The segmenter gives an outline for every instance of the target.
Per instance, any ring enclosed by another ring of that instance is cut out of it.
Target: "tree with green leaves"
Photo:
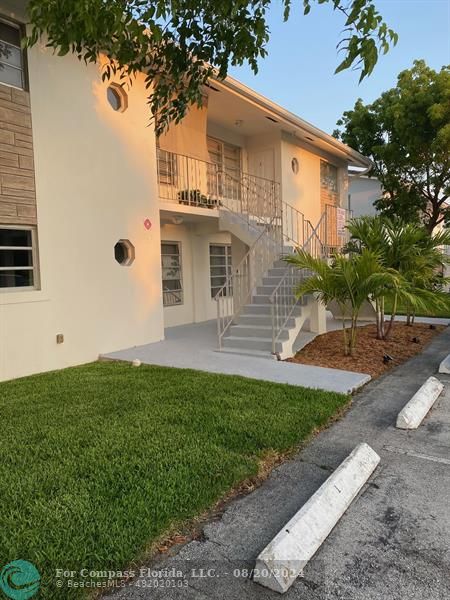
[[[106,79],[118,74],[124,84],[130,85],[137,72],[145,72],[149,93],[149,103],[157,133],[163,132],[172,121],[180,122],[190,105],[202,103],[204,85],[213,77],[225,79],[229,67],[249,63],[253,71],[257,72],[259,59],[266,56],[269,37],[267,14],[275,0],[30,0],[28,4],[31,31],[26,43],[31,47],[44,35],[47,43],[61,55],[72,53],[87,63],[96,61],[101,53],[108,59],[102,75]],[[362,79],[373,71],[380,52],[386,53],[391,45],[397,43],[397,34],[388,27],[376,9],[373,0],[303,0],[303,13],[308,14],[314,4],[326,4],[343,15],[344,34],[338,46],[344,57],[337,68],[337,72],[351,67],[360,69]],[[285,21],[289,18],[292,0],[281,0]]]
[[[443,230],[430,237],[423,227],[396,219],[391,219],[381,216],[369,216],[351,220],[347,225],[350,235],[350,239],[346,247],[347,252],[359,254],[367,250],[377,255],[380,263],[384,268],[398,272],[403,280],[401,288],[392,287],[380,288],[372,298],[375,304],[377,319],[377,338],[389,340],[400,301],[407,307],[407,324],[412,324],[414,314],[416,310],[439,310],[449,306],[450,296],[441,290],[445,281],[442,275],[444,268],[449,262],[449,257],[442,252],[442,247],[450,244],[450,230]],[[385,301],[390,300],[391,314],[389,321],[385,321]]]
[[[298,286],[296,293],[300,297],[306,294],[315,294],[318,300],[327,307],[332,301],[337,303],[342,317],[344,348],[344,355],[354,355],[356,349],[358,318],[363,305],[367,301],[375,305],[377,338],[387,340],[391,336],[399,302],[409,307],[411,315],[417,310],[432,310],[449,309],[450,295],[442,292],[438,274],[440,268],[449,262],[439,247],[450,243],[450,231],[444,231],[433,237],[428,236],[423,227],[377,216],[355,219],[347,225],[351,236],[344,253],[336,255],[330,260],[314,257],[304,250],[299,250],[293,255],[285,258],[286,262],[313,273]],[[392,304],[391,318],[386,322],[384,311],[387,299]]]
[[[299,298],[307,294],[315,294],[319,301],[326,307],[332,300],[336,302],[339,307],[342,317],[344,354],[353,356],[356,350],[358,318],[364,303],[380,295],[383,290],[391,289],[396,290],[403,295],[407,285],[403,277],[396,270],[385,268],[381,263],[377,254],[365,248],[360,253],[349,256],[343,255],[335,255],[331,261],[321,258],[315,258],[303,250],[299,250],[293,255],[286,258],[286,262],[294,265],[300,269],[306,269],[313,273],[298,286],[296,292]]]
[[[352,110],[345,112],[334,135],[363,154],[372,158],[374,166],[371,174],[379,179],[386,193],[375,204],[382,214],[412,222],[422,222],[430,235],[440,223],[450,224],[450,113],[450,66],[445,66],[438,72],[428,67],[423,60],[415,61],[413,68],[400,73],[396,87],[384,92],[375,102],[365,105],[360,98]]]

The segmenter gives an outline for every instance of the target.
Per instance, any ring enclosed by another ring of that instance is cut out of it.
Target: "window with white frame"
[[[21,89],[25,89],[24,54],[21,45],[21,40],[22,34],[20,26],[0,19],[0,82]]]
[[[18,227],[0,226],[0,290],[25,289],[34,289],[38,286],[37,277],[36,242],[36,232],[34,228],[30,227]]]
[[[227,244],[210,244],[210,274],[211,296],[213,299],[218,292],[225,284],[232,271],[232,264],[231,245]],[[232,289],[228,287],[224,288],[224,295],[232,295]]]
[[[163,296],[163,306],[170,306],[179,305],[183,304],[182,264],[181,259],[181,246],[179,242],[168,242],[166,241],[161,243],[162,286]]]

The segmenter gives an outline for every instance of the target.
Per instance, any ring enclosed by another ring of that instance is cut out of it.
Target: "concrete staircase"
[[[285,325],[276,342],[273,355],[271,305],[270,298],[273,292],[287,272],[289,267],[281,258],[276,260],[270,269],[266,272],[261,284],[256,289],[249,303],[244,306],[241,312],[234,320],[223,339],[222,351],[264,357],[272,356],[282,359],[292,355],[292,346],[306,320],[310,315],[311,302],[316,302],[310,297],[305,297],[296,303],[292,313]],[[286,254],[292,252],[292,248],[284,248]],[[292,303],[297,302],[292,289]]]
[[[216,297],[218,312],[218,346],[221,351],[248,355],[282,359],[292,356],[294,343],[307,318],[314,331],[321,332],[324,320],[318,301],[312,296],[297,299],[294,292],[302,277],[307,275],[284,262],[283,257],[293,252],[295,247],[306,247],[314,255],[322,251],[322,244],[310,222],[304,219],[304,215],[292,207],[282,203],[280,211],[268,216],[267,203],[262,202],[246,213],[239,213],[230,208],[222,207],[219,214],[219,229],[229,232],[248,246],[248,250]],[[291,222],[292,226],[288,227],[285,221]]]

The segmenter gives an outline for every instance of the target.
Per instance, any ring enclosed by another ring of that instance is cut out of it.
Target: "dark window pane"
[[[175,254],[175,255],[179,254],[179,248],[178,244],[167,244],[165,243],[161,245],[161,253],[166,255],[169,254]]]
[[[168,290],[180,290],[182,289],[181,282],[179,279],[174,279],[172,280],[163,280],[163,288],[165,291]]]
[[[19,28],[13,26],[6,23],[0,21],[0,40],[7,43],[15,46],[20,47],[21,43],[21,36]]]
[[[122,101],[118,91],[117,91],[112,87],[108,87],[107,92],[107,97],[108,101],[112,108],[116,111],[120,110],[122,106]]]
[[[5,247],[12,246],[16,247],[20,246],[25,247],[32,247],[32,234],[30,230],[8,229],[0,229],[0,247]]]
[[[4,250],[0,249],[0,267],[24,267],[33,265],[32,250]]]
[[[211,256],[210,259],[210,265],[213,266],[225,266],[226,262],[225,261],[225,257],[219,256]]]
[[[176,256],[162,255],[161,259],[161,263],[163,268],[179,268],[180,266],[180,260],[179,256]]]
[[[169,269],[163,268],[162,271],[162,279],[165,280],[181,280],[181,273],[180,269]]]
[[[20,88],[23,88],[22,71],[13,67],[0,63],[0,82],[2,83]]]
[[[22,51],[19,49],[4,43],[0,42],[0,62],[3,63],[14,66],[20,69],[22,68]]]
[[[216,266],[212,266],[210,270],[211,276],[211,277],[224,275],[224,274],[229,271],[223,265],[222,267]]]
[[[215,256],[220,255],[225,255],[227,247],[225,246],[221,246],[211,245],[210,248],[210,254]]]
[[[211,280],[211,284],[215,287],[219,287],[223,286],[226,282],[226,277],[224,276],[220,277],[212,277]]]
[[[128,258],[127,253],[126,246],[122,243],[117,243],[114,247],[114,252],[115,260],[120,264],[122,264]]]
[[[30,287],[34,285],[33,275],[33,271],[31,270],[4,271],[0,270],[0,288],[26,287]]]

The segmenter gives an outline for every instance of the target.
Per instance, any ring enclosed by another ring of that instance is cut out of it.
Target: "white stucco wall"
[[[349,196],[350,208],[352,209],[354,217],[376,215],[376,210],[373,204],[375,201],[381,198],[383,193],[381,184],[376,178],[362,177],[357,177],[349,176]]]
[[[148,110],[142,81],[138,79],[130,92],[128,109],[123,113],[114,112],[106,101],[106,84],[102,84],[97,65],[86,67],[71,56],[60,58],[41,45],[34,48],[28,53],[36,174],[41,291],[0,292],[0,380],[95,360],[100,353],[163,339],[163,318],[161,291],[159,208],[157,194],[154,135],[148,124]],[[136,259],[132,266],[122,267],[114,259],[114,245],[120,238],[128,238],[135,246]],[[149,232],[144,226],[144,219],[150,219],[153,225]],[[61,332],[65,343],[57,345],[55,336]]]

